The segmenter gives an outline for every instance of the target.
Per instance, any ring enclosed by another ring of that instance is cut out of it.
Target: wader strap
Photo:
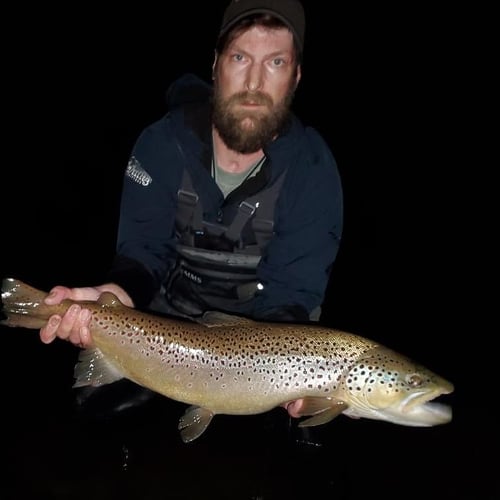
[[[186,169],[184,169],[181,187],[178,191],[177,196],[178,196],[177,219],[179,224],[178,228],[181,234],[188,233],[187,229],[192,227],[192,233],[200,232],[203,230],[202,217],[202,208],[199,202],[199,196],[196,194],[192,185],[191,179]]]
[[[239,240],[241,235],[242,230],[245,225],[248,221],[252,217],[256,210],[255,206],[243,200],[239,205],[237,213],[232,222],[225,232],[225,237],[231,241],[235,242]]]
[[[271,220],[259,219],[254,219],[252,225],[256,240],[258,248],[262,249],[266,247],[273,235],[274,222]]]
[[[267,202],[259,203],[257,213],[252,222],[252,228],[254,232],[258,248],[262,249],[266,247],[273,235],[274,225],[274,213],[277,199],[278,199],[280,191],[288,170],[285,170],[271,187],[267,190],[265,198]]]
[[[243,228],[250,219],[255,236],[256,245],[250,245],[246,247],[251,254],[260,254],[273,235],[274,223],[274,214],[276,202],[287,172],[286,169],[271,187],[259,193],[240,203],[235,218],[225,231],[221,228],[225,238],[234,243],[240,241]],[[203,232],[204,227],[202,206],[192,184],[191,175],[184,168],[181,186],[178,192],[178,204],[176,216],[176,226],[183,244],[194,246],[194,234]],[[235,248],[236,253],[245,249]]]

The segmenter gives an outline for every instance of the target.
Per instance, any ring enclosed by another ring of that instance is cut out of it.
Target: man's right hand
[[[91,316],[90,310],[83,308],[77,304],[72,304],[63,316],[58,315],[54,315],[50,317],[45,327],[40,329],[40,337],[41,341],[47,344],[58,338],[69,341],[76,346],[85,348],[89,346],[92,341],[89,328]],[[52,289],[44,300],[47,305],[56,305],[67,299],[78,301],[96,301],[102,292],[107,291],[114,293],[122,303],[129,307],[133,307],[133,302],[125,291],[117,285],[111,283],[95,287],[70,288],[62,286],[56,286]]]

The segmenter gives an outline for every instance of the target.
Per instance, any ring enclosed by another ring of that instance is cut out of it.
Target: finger
[[[80,335],[82,347],[87,347],[90,345],[91,341],[90,331],[88,327],[84,326],[80,329]]]
[[[50,317],[48,322],[46,326],[40,329],[40,338],[43,343],[48,344],[55,340],[56,336],[56,332],[58,328],[61,321],[61,317],[57,315],[54,315]]]
[[[59,304],[63,300],[69,297],[71,293],[71,291],[69,288],[61,286],[57,286],[52,288],[47,296],[45,297],[44,302],[48,305],[52,305]]]
[[[91,314],[90,310],[86,309],[81,309],[72,326],[71,330],[69,334],[68,339],[71,343],[80,347],[87,347],[90,343],[91,339],[90,338],[89,321],[90,323]]]
[[[303,401],[300,399],[289,402],[286,406],[285,406],[290,416],[294,418],[297,418],[301,416],[301,412],[303,405]]]
[[[57,336],[62,339],[67,340],[70,336],[73,330],[77,332],[80,326],[78,322],[81,311],[81,307],[77,304],[71,305],[63,316],[57,329]]]

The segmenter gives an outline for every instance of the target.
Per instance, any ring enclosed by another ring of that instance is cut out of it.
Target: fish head
[[[453,384],[423,366],[400,354],[384,347],[379,346],[372,349],[360,358],[351,367],[344,381],[345,400],[350,407],[342,413],[353,418],[368,418],[387,421],[397,424],[409,426],[433,426],[450,422],[452,418],[451,407],[434,401],[439,396],[452,393],[454,389]]]

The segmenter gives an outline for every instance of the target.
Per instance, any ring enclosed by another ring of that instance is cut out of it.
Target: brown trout
[[[324,424],[341,414],[354,418],[365,418],[385,421],[408,426],[433,426],[451,421],[452,412],[450,407],[432,400],[455,389],[451,383],[408,358],[376,342],[358,335],[317,325],[266,323],[214,312],[207,313],[199,320],[192,321],[148,314],[125,306],[112,293],[103,293],[96,302],[78,302],[92,312],[90,327],[93,345],[81,351],[75,369],[75,387],[104,385],[125,378],[170,398],[189,405],[178,426],[183,442],[190,442],[202,434],[216,414],[243,415],[263,413],[290,401],[303,399],[302,416],[309,417],[300,421],[299,426],[314,426]],[[35,329],[43,327],[51,315],[64,313],[74,301],[66,300],[54,307],[43,303],[46,293],[15,279],[3,279],[1,296],[6,319],[0,320],[2,325]]]

